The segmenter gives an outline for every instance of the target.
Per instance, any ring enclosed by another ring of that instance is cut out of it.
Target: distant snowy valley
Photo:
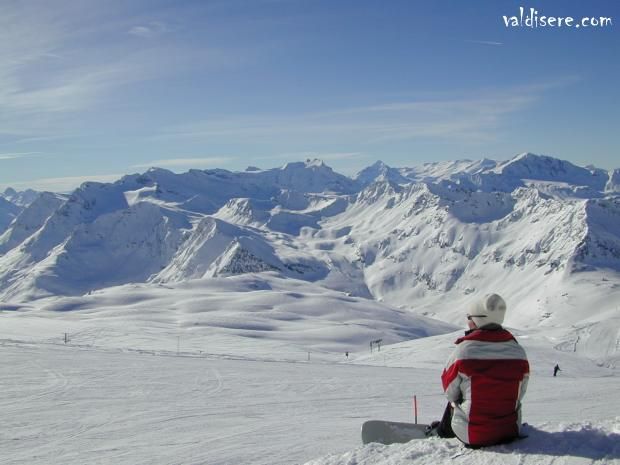
[[[89,182],[68,194],[7,190],[0,197],[0,342],[6,362],[2,372],[6,393],[0,411],[12,423],[1,439],[4,463],[302,463],[325,455],[311,464],[438,463],[456,455],[464,463],[620,463],[618,401],[614,399],[620,365],[620,172],[580,167],[554,158],[526,153],[504,162],[490,160],[432,163],[410,168],[394,168],[378,162],[350,179],[315,159],[275,169],[195,170],[180,174],[156,168],[108,184]],[[535,375],[525,412],[532,429],[531,438],[515,445],[462,454],[457,441],[428,445],[437,441],[390,447],[357,447],[361,421],[374,417],[410,421],[410,396],[416,392],[426,404],[421,421],[435,420],[443,404],[438,377],[471,300],[485,292],[499,292],[509,303],[506,325],[518,334],[531,357]],[[563,367],[564,384],[547,376],[555,362]],[[592,450],[571,443],[572,437],[592,442]],[[370,342],[381,340],[381,352],[370,353]],[[551,407],[549,391],[560,394]],[[78,419],[69,425],[63,411]]]

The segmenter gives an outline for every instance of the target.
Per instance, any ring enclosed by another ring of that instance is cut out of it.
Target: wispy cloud
[[[114,1],[103,3],[92,1],[76,2],[34,0],[30,2],[7,0],[2,5],[0,23],[0,137],[43,137],[59,133],[67,127],[67,121],[75,121],[76,116],[86,111],[91,113],[107,101],[106,97],[117,95],[139,82],[168,78],[191,69],[215,69],[243,64],[245,56],[249,60],[255,60],[255,49],[246,51],[206,46],[172,34],[166,22],[155,20],[142,21],[136,9],[126,2]],[[143,39],[165,36],[166,40],[132,40],[132,36]],[[148,10],[151,17],[157,14],[157,10]],[[182,7],[174,13],[183,16]]]
[[[255,157],[251,157],[255,160],[291,160],[314,159],[320,159],[326,161],[343,160],[364,158],[367,156],[361,152],[332,152],[310,151],[302,151],[300,152],[291,152]]]
[[[27,144],[43,142],[47,142],[61,140],[65,140],[71,138],[77,138],[77,135],[73,136],[67,134],[59,135],[49,134],[51,135],[39,136],[29,136],[11,140],[10,144],[12,145]]]
[[[420,99],[388,102],[383,104],[335,109],[330,111],[294,114],[258,114],[233,117],[221,117],[215,116],[211,119],[192,122],[168,128],[154,139],[185,139],[197,142],[225,141],[233,138],[239,142],[250,143],[277,140],[311,144],[318,140],[324,143],[337,143],[350,142],[371,144],[381,142],[419,139],[456,141],[477,143],[497,140],[499,130],[506,128],[511,116],[534,106],[543,99],[547,91],[572,84],[580,78],[571,76],[553,81],[543,81],[529,85],[480,90],[458,95],[437,95]]]
[[[127,66],[119,66],[118,59],[106,49],[107,45],[99,46],[92,39],[93,32],[85,32],[86,25],[81,23],[85,11],[77,5],[75,12],[64,11],[68,4],[59,1],[53,5],[40,2],[13,2],[9,0],[4,6],[0,19],[0,106],[0,135],[27,136],[45,136],[56,132],[64,114],[88,108],[102,93],[125,79]]]
[[[354,158],[361,158],[366,156],[361,152],[303,152],[303,158],[310,159],[308,158],[316,159],[320,159],[325,161],[346,160]]]
[[[479,44],[493,46],[502,46],[505,44],[502,42],[493,41],[479,40],[467,40],[466,42],[475,44]]]
[[[9,160],[20,159],[30,157],[40,156],[44,153],[42,152],[11,152],[7,153],[0,153],[0,160]]]
[[[392,102],[382,105],[341,109],[328,112],[291,115],[258,115],[224,119],[220,118],[196,122],[170,128],[156,139],[190,139],[206,141],[233,137],[245,141],[273,138],[304,138],[308,140],[320,137],[322,141],[348,140],[353,138],[358,142],[371,142],[420,138],[459,139],[490,139],[506,117],[534,104],[539,98],[538,92],[510,90],[467,98],[440,99],[421,101]]]
[[[130,166],[133,168],[168,167],[190,168],[207,167],[216,167],[228,164],[232,162],[234,158],[228,157],[203,157],[201,158],[174,158],[154,160],[148,162],[137,164]]]
[[[5,182],[0,182],[0,188],[12,187],[18,190],[29,188],[41,191],[47,191],[63,193],[70,192],[85,182],[91,181],[100,182],[113,182],[121,178],[123,174],[107,174],[103,175],[98,175],[76,176],[63,177],[43,178],[9,183]]]
[[[165,33],[168,29],[165,23],[157,21],[152,21],[145,25],[138,25],[134,26],[129,29],[128,34],[139,37],[144,38],[151,38],[159,36]]]

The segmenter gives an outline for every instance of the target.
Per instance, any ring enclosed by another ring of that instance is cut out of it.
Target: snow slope
[[[455,192],[426,184],[414,184],[403,187],[383,182],[371,185],[359,194],[356,200],[345,213],[324,222],[323,229],[350,230],[346,240],[352,245],[351,260],[356,260],[363,269],[372,295],[398,305],[407,305],[413,301],[419,309],[435,313],[445,319],[456,321],[463,312],[459,309],[471,299],[470,295],[496,288],[510,297],[528,293],[530,299],[517,298],[521,324],[526,324],[526,319],[538,321],[541,314],[532,299],[580,298],[573,285],[578,282],[585,287],[595,287],[611,301],[606,310],[616,306],[618,293],[620,254],[620,205],[617,199],[571,200],[546,197],[534,188],[520,188],[509,194],[462,191]],[[452,310],[435,310],[446,306],[446,302],[452,302]],[[559,302],[549,311],[563,311]]]
[[[1,197],[0,198],[0,233],[3,233],[9,226],[14,219],[18,216],[22,209],[22,208],[15,204]]]
[[[513,329],[529,356],[532,374],[524,405],[524,419],[529,424],[523,429],[528,438],[510,444],[475,450],[466,449],[457,439],[446,440],[437,438],[413,441],[407,444],[386,446],[375,444],[357,447],[345,453],[336,453],[308,461],[305,465],[386,464],[425,464],[450,463],[455,460],[473,465],[517,464],[620,464],[620,417],[616,416],[612,406],[616,402],[612,399],[618,371],[602,368],[571,352],[564,352],[551,349],[556,337],[545,332],[524,333]],[[450,348],[449,339],[457,336],[450,334],[389,346],[383,350],[383,355],[365,356],[358,359],[355,363],[408,367],[412,374],[434,367],[440,372],[437,358],[447,358]],[[552,367],[558,362],[562,370],[557,378],[552,377]],[[424,393],[419,402],[425,404],[429,400]],[[441,411],[433,404],[437,417]],[[404,417],[399,421],[412,421]]]
[[[0,439],[2,464],[92,463],[137,464],[165,463],[252,464],[433,464],[457,461],[474,465],[505,464],[620,464],[618,369],[603,367],[562,345],[554,331],[513,329],[528,353],[533,371],[524,405],[524,419],[530,424],[528,440],[471,452],[455,440],[433,439],[395,446],[361,445],[360,424],[370,418],[412,421],[411,396],[417,395],[421,423],[437,419],[445,404],[438,375],[460,331],[363,299],[353,298],[309,284],[264,273],[226,278],[193,280],[176,286],[128,285],[96,292],[82,297],[49,298],[1,312],[0,342],[4,363],[0,367],[3,389],[0,405],[4,426]],[[368,341],[380,335],[388,342],[417,338],[369,352]],[[551,374],[555,362],[563,368],[556,379]]]
[[[235,174],[224,170],[192,171],[179,175],[163,169],[151,169],[141,175],[129,175],[112,184],[85,183],[48,217],[40,229],[29,228],[31,235],[24,234],[25,228],[2,239],[6,253],[0,260],[0,295],[6,300],[23,300],[58,294],[74,295],[122,283],[191,278],[196,276],[197,270],[186,270],[190,263],[196,263],[198,259],[190,257],[204,234],[205,224],[218,223],[218,230],[229,231],[229,244],[238,244],[229,250],[225,247],[211,258],[219,261],[221,267],[238,273],[259,270],[255,265],[247,267],[239,263],[241,258],[266,261],[261,251],[272,249],[267,239],[243,227],[267,224],[267,230],[290,234],[307,225],[318,226],[317,221],[324,215],[335,214],[345,209],[347,204],[338,195],[355,191],[355,182],[334,172],[321,162],[309,161],[305,163],[294,163],[278,169]],[[288,268],[311,277],[322,273],[323,264],[314,265],[315,259],[303,257],[286,264],[271,251],[263,269],[273,269],[272,262],[281,270]],[[216,214],[239,227],[212,219],[206,214]],[[38,204],[38,220],[46,217]],[[16,216],[18,207],[7,203],[15,210],[7,220]],[[208,267],[211,263],[201,263],[201,267]],[[256,216],[250,206],[255,204]]]
[[[57,210],[66,199],[65,197],[58,194],[48,192],[44,192],[37,195],[37,197],[17,215],[4,233],[0,235],[0,255],[4,254],[8,251],[22,243],[30,236],[37,231],[44,225],[46,220]]]
[[[12,188],[7,188],[4,192],[0,192],[0,197],[12,203],[21,207],[26,207],[32,203],[38,196],[39,192],[31,189],[27,189],[24,191],[19,191],[19,192]]]
[[[37,301],[36,305],[16,306],[28,315],[53,320],[69,314],[73,321],[94,321],[100,329],[119,320],[123,324],[115,330],[130,333],[152,323],[159,323],[192,333],[197,332],[195,343],[185,338],[184,345],[201,344],[205,336],[223,340],[215,346],[234,354],[229,344],[222,345],[225,338],[250,340],[244,346],[259,346],[262,341],[284,341],[293,358],[302,357],[316,346],[322,351],[364,350],[371,339],[382,338],[386,344],[436,334],[454,329],[451,325],[402,311],[368,299],[352,297],[300,280],[282,277],[272,273],[244,274],[222,278],[206,278],[166,284],[130,285],[109,288],[80,297],[50,298]],[[81,343],[80,337],[75,335],[71,338],[76,345]],[[106,346],[111,342],[102,339]],[[21,317],[19,311],[14,318]],[[121,337],[115,344],[122,343]]]
[[[580,167],[546,156],[523,154],[503,163],[490,160],[431,163],[412,168],[391,168],[378,161],[354,179],[346,178],[317,160],[288,164],[281,168],[234,173],[224,170],[193,170],[179,175],[156,167],[142,174],[129,175],[112,184],[85,183],[66,199],[46,193],[28,207],[0,238],[0,301],[17,305],[57,295],[77,296],[128,283],[175,284],[198,278],[211,278],[265,272],[319,286],[328,290],[384,302],[402,310],[459,324],[464,310],[479,293],[492,291],[501,293],[513,308],[506,322],[526,328],[543,327],[562,330],[566,341],[576,340],[575,347],[602,363],[617,364],[618,352],[616,325],[606,323],[617,317],[620,298],[620,200],[615,189],[618,173]]]
[[[474,161],[468,160],[428,163],[412,168],[392,168],[380,162],[358,174],[357,179],[365,185],[377,180],[388,180],[402,184],[402,177],[414,182],[436,183],[449,182],[465,187],[491,191],[497,190],[508,192],[528,184],[533,181],[537,184],[558,183],[570,189],[573,195],[582,196],[600,196],[602,192],[618,193],[618,169],[610,172],[592,167],[580,167],[566,161],[547,156],[528,153],[522,153],[507,161],[502,162],[486,159]]]
[[[435,465],[441,463],[450,463],[455,460],[472,465],[539,464],[620,464],[620,418],[594,424],[590,422],[543,423],[538,427],[529,427],[524,429],[524,433],[529,435],[528,439],[509,445],[495,447],[483,450],[471,450],[465,449],[455,441],[446,441],[438,439],[431,439],[424,441],[414,441],[402,446],[384,446],[376,444],[361,448],[339,455],[335,454],[309,461],[305,465],[349,465],[353,463],[361,465],[414,465]]]
[[[618,174],[538,155],[522,154],[504,163],[490,160],[433,163],[411,168],[391,168],[379,161],[351,180],[314,159],[269,170],[193,170],[179,175],[157,167],[110,184],[85,183],[68,196],[45,193],[33,198],[9,190],[0,198],[5,227],[0,232],[0,347],[2,351],[0,411],[5,427],[0,435],[0,462],[13,464],[154,463],[264,464],[445,463],[453,461],[481,465],[500,463],[620,464],[617,378],[620,362],[620,207]],[[437,419],[445,403],[438,378],[469,304],[483,292],[500,292],[510,307],[506,321],[529,353],[533,372],[524,412],[531,437],[516,444],[468,452],[456,441],[430,440],[395,446],[360,446],[359,426],[367,418],[410,420],[411,395],[418,395],[423,423]],[[382,340],[382,351],[369,354],[369,342]],[[557,379],[549,375],[556,362],[563,370]]]

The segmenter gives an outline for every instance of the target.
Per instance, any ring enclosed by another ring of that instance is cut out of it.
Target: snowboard
[[[367,444],[371,442],[375,442],[387,445],[395,443],[406,443],[413,439],[423,439],[427,437],[425,433],[428,425],[422,424],[406,423],[376,420],[371,420],[363,423],[361,432],[363,444]]]

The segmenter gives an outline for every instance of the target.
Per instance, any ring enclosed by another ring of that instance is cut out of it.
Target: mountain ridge
[[[113,183],[85,183],[66,197],[44,192],[26,207],[15,206],[15,216],[0,237],[0,301],[29,302],[58,295],[76,296],[132,283],[175,285],[184,281],[269,272],[361,298],[370,298],[389,305],[455,323],[462,319],[462,311],[477,294],[491,291],[503,293],[517,307],[509,317],[508,324],[561,326],[608,315],[620,294],[620,201],[617,171],[583,168],[564,161],[526,153],[503,163],[487,159],[431,163],[414,168],[393,168],[379,161],[350,179],[317,160],[290,163],[281,168],[235,172],[224,170],[193,170],[180,174],[158,168],[126,176]],[[601,303],[601,308],[587,312],[588,299]]]

